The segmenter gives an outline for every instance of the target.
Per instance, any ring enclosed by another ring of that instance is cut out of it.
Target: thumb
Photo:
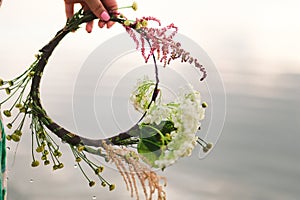
[[[90,1],[86,1],[86,3],[92,12],[100,19],[104,21],[109,21],[110,17],[110,16],[103,5],[99,0],[92,0]]]

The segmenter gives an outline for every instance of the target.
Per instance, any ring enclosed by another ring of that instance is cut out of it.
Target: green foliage
[[[159,125],[153,124],[141,124],[140,127],[140,140],[137,147],[138,153],[143,156],[144,161],[154,167],[156,166],[154,161],[158,160],[159,156],[161,155],[162,151],[166,149],[166,145],[171,141],[170,133],[176,129],[173,122],[171,121],[162,121]]]

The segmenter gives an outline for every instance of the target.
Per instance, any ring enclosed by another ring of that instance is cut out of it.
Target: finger
[[[90,21],[86,23],[86,31],[89,33],[91,33],[93,28],[93,21]],[[79,3],[81,4],[84,11],[90,10],[89,9],[89,8],[87,4],[85,3]]]
[[[105,7],[108,11],[110,13],[113,15],[113,13],[117,12],[118,6],[116,0],[102,0],[102,2]],[[106,25],[108,29],[112,27],[115,23],[115,22],[110,21],[106,23]]]
[[[101,1],[105,7],[108,11],[117,10],[118,6],[116,0],[103,0]]]
[[[88,6],[95,15],[99,18],[104,21],[109,21],[110,17],[102,3],[98,0],[89,0],[91,1],[86,1],[86,2]]]
[[[99,20],[98,25],[101,29],[102,28],[104,27],[106,23],[100,20]]]
[[[115,23],[116,22],[110,21],[106,23],[108,29],[112,27]]]
[[[93,21],[89,21],[91,22],[87,22],[86,25],[86,31],[89,33],[91,33],[93,28]]]
[[[65,8],[66,16],[68,19],[72,17],[74,13],[74,4],[72,3],[65,3]]]

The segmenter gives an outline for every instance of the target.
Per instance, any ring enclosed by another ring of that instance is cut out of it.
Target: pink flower
[[[181,62],[187,62],[193,65],[201,71],[203,75],[200,80],[204,80],[207,75],[205,68],[199,63],[197,59],[191,56],[190,53],[182,48],[180,43],[173,40],[174,36],[178,33],[178,28],[172,22],[169,26],[161,27],[161,22],[156,18],[150,16],[148,17],[144,17],[140,19],[136,19],[135,25],[143,21],[147,21],[147,22],[151,21],[157,23],[158,27],[156,28],[144,26],[141,26],[137,29],[133,29],[134,26],[124,26],[131,37],[134,41],[138,50],[140,50],[145,61],[147,63],[150,57],[157,53],[156,59],[163,63],[165,68],[171,61],[176,59],[181,58]]]

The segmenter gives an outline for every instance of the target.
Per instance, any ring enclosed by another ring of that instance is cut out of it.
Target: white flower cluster
[[[153,124],[154,123],[158,125],[161,121],[166,120],[172,121],[176,130],[170,133],[171,141],[167,145],[166,149],[155,162],[156,167],[158,167],[162,169],[175,163],[179,158],[184,157],[190,156],[197,142],[198,137],[195,135],[200,125],[200,121],[204,118],[205,114],[205,110],[202,106],[200,93],[192,88],[192,86],[187,86],[189,87],[183,88],[181,93],[174,102],[166,104],[162,104],[159,102],[151,105],[147,112],[145,117],[141,123]],[[137,107],[143,107],[142,105]]]
[[[135,88],[130,97],[130,100],[136,110],[143,113],[147,110],[151,100],[153,92],[155,88],[155,83],[151,80],[148,79],[148,77],[144,77],[144,79],[138,81],[136,88]]]
[[[200,93],[192,89],[191,85],[189,88],[186,88],[185,92],[180,95],[176,100],[174,105],[177,104],[177,106],[173,108],[170,114],[170,118],[173,123],[176,130],[170,134],[172,139],[168,145],[167,144],[167,149],[163,152],[159,158],[155,163],[159,168],[164,168],[175,163],[180,157],[186,157],[191,155],[192,151],[196,145],[198,137],[195,135],[197,131],[200,124],[200,120],[204,118],[205,111],[201,104],[201,98]]]

